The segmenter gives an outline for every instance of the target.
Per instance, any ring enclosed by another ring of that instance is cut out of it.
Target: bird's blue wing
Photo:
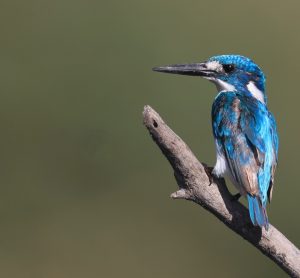
[[[213,130],[217,143],[224,153],[230,171],[232,176],[236,182],[241,188],[241,190],[253,196],[257,196],[265,206],[268,193],[270,196],[270,188],[272,183],[277,161],[278,143],[275,120],[264,104],[251,97],[244,96],[234,92],[226,92],[218,95],[213,105],[212,114]]]
[[[253,224],[268,227],[268,219],[266,211],[267,198],[271,199],[275,168],[276,168],[278,151],[278,138],[276,128],[276,124],[274,118],[265,105],[261,102],[252,97],[241,95],[236,92],[225,92],[218,95],[213,104],[212,113],[213,132],[217,143],[217,149],[224,156],[231,175],[235,183],[239,188],[241,193],[247,195],[250,217]]]
[[[260,165],[258,173],[258,185],[261,199],[264,205],[266,204],[267,196],[271,201],[274,179],[274,175],[277,164],[278,154],[278,137],[275,119],[264,104],[250,97],[243,96],[241,99],[241,108],[243,112],[241,114],[241,130],[249,141],[249,145],[252,149]]]
[[[268,196],[269,202],[270,202],[272,198],[272,194],[274,183],[274,179],[275,171],[277,166],[278,158],[278,152],[279,140],[277,131],[277,127],[276,122],[272,113],[269,112],[269,117],[271,124],[271,128],[270,128],[272,136],[272,141],[274,154],[273,157],[271,175],[271,180],[270,185],[268,191]]]

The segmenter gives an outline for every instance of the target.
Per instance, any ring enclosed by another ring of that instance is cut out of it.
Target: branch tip
[[[188,197],[188,195],[185,189],[181,189],[171,194],[170,197],[173,199],[187,199]]]

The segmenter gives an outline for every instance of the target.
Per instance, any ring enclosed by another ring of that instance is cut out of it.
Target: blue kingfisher
[[[217,177],[228,176],[239,192],[236,197],[247,196],[249,213],[253,224],[268,229],[268,219],[266,210],[267,200],[271,201],[274,181],[274,175],[278,158],[278,137],[275,119],[267,107],[267,98],[265,88],[265,76],[262,70],[249,58],[238,55],[221,55],[212,57],[203,63],[179,64],[153,68],[154,71],[176,74],[199,76],[209,80],[216,85],[218,93],[213,103],[211,111],[213,135],[215,140],[217,159],[211,174]]]

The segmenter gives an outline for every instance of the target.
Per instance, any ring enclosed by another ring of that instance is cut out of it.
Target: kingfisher
[[[266,209],[267,201],[271,201],[274,182],[274,176],[278,158],[278,137],[276,123],[273,114],[268,110],[265,86],[265,76],[260,67],[249,58],[239,55],[220,55],[209,58],[206,62],[186,64],[177,64],[153,68],[154,71],[177,74],[203,77],[216,85],[218,93],[214,100],[211,113],[213,134],[216,148],[216,163],[212,171],[213,176],[220,177],[228,177],[237,189],[236,200],[241,196],[247,197],[250,218],[253,225],[263,227],[268,231],[269,223]]]

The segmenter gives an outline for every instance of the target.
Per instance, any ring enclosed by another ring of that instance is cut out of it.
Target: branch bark
[[[171,198],[176,199],[184,199],[192,201],[205,208],[219,219],[229,228],[251,243],[255,247],[272,260],[288,274],[292,277],[300,277],[300,250],[291,242],[278,230],[274,226],[270,225],[268,231],[252,225],[247,208],[237,201],[233,201],[233,197],[228,190],[223,179],[216,179],[211,176],[209,167],[204,164],[199,162],[185,142],[169,128],[156,111],[149,106],[145,106],[143,114],[144,124],[152,137],[170,163],[173,168],[175,177],[179,187],[179,190],[171,194]]]

